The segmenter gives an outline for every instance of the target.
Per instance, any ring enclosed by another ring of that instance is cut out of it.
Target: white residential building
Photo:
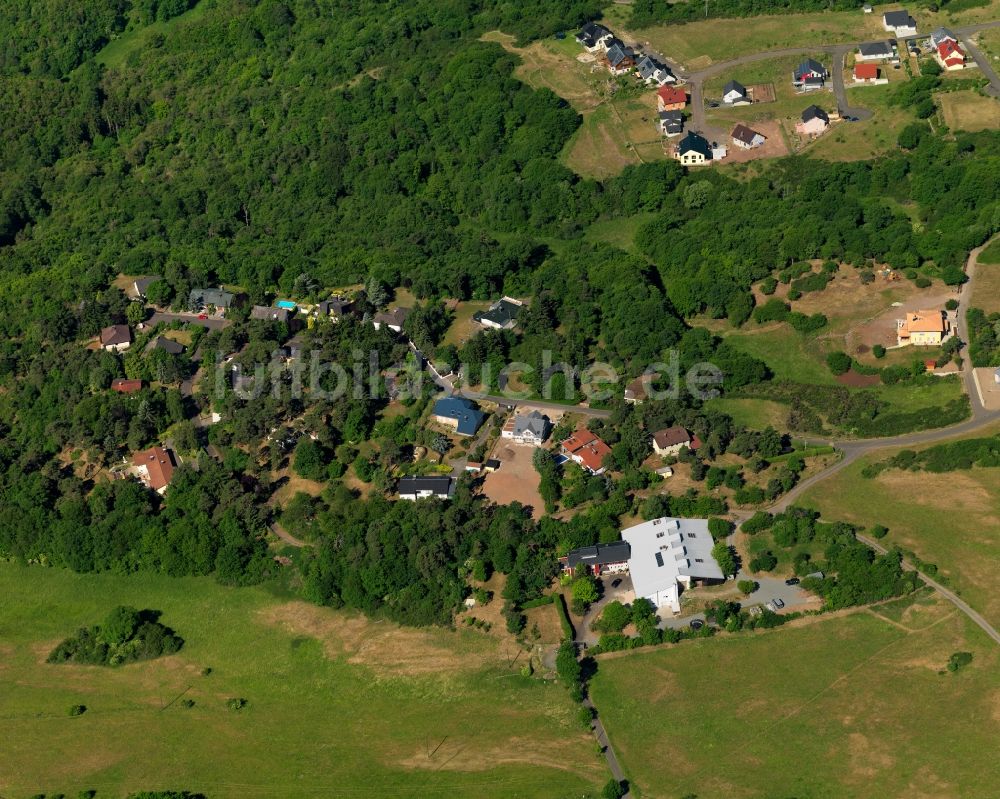
[[[518,443],[539,446],[545,441],[551,428],[551,423],[548,417],[536,410],[526,414],[514,414],[506,422],[501,432],[501,437]]]

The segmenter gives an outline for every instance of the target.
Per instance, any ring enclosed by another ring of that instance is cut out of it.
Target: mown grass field
[[[945,122],[951,130],[973,132],[983,130],[1000,128],[1000,102],[993,98],[984,96],[973,90],[965,90],[953,92],[944,92],[936,95]]]
[[[805,797],[827,799],[933,796],[990,797],[1000,777],[1000,763],[993,754],[1000,727],[1000,649],[950,605],[924,592],[915,598],[842,616],[810,619],[804,624],[763,633],[726,636],[600,659],[591,692],[622,765],[640,797]],[[939,674],[954,651],[972,651],[974,661],[958,674]]]
[[[0,715],[4,745],[0,749],[0,794],[17,797],[97,789],[99,796],[119,796],[141,789],[187,789],[215,797],[332,796],[401,797],[455,796],[520,797],[578,796],[597,789],[609,778],[590,737],[579,725],[565,687],[522,677],[499,639],[472,631],[410,630],[276,596],[261,588],[226,589],[207,579],[78,575],[60,570],[0,565],[0,684]],[[54,645],[81,626],[99,622],[113,606],[123,603],[163,611],[162,619],[187,641],[176,656],[114,669],[43,663]],[[250,701],[242,712],[229,711],[224,703],[233,696]],[[67,709],[76,703],[87,706],[86,714],[70,719]],[[193,699],[196,705],[185,709],[180,699]]]
[[[871,480],[861,477],[861,471],[867,463],[886,459],[899,450],[885,450],[853,464],[807,491],[797,503],[818,509],[821,513],[868,527],[881,523],[890,529],[884,545],[896,544],[915,553],[923,560],[936,564],[948,584],[995,625],[1000,625],[1000,595],[996,593],[995,579],[1000,563],[1000,468],[980,468],[941,473],[887,470]]]

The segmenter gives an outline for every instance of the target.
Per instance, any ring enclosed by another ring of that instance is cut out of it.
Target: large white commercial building
[[[670,607],[675,614],[680,612],[680,587],[689,588],[694,581],[720,581],[726,578],[712,555],[713,541],[706,519],[682,519],[665,517],[648,521],[621,531],[622,539],[629,543],[631,552],[628,564],[636,597],[646,597],[657,607]]]

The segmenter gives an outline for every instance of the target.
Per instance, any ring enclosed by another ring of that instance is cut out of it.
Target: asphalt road
[[[989,79],[990,85],[985,91],[993,97],[1000,98],[1000,77],[990,62],[988,58],[980,49],[968,36],[958,32],[958,35],[965,50],[973,59],[979,67],[985,77]]]

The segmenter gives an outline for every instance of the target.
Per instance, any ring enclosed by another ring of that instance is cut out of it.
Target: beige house
[[[822,109],[815,105],[811,105],[803,111],[800,121],[796,123],[795,128],[796,132],[800,135],[813,137],[821,135],[828,127],[830,123],[829,115]]]
[[[679,454],[684,447],[692,448],[692,438],[686,429],[680,426],[674,426],[655,432],[652,437],[653,448],[658,456],[671,456]]]
[[[130,347],[132,341],[130,329],[127,325],[118,324],[109,326],[101,330],[99,339],[101,347],[104,351],[119,352],[126,350]]]
[[[675,158],[685,165],[702,165],[712,160],[713,156],[712,149],[707,140],[703,137],[690,131],[678,144],[675,149]]]
[[[915,312],[908,312],[904,319],[897,320],[897,342],[898,346],[912,345],[917,346],[938,346],[951,334],[950,324],[944,311],[936,310],[919,310]]]

